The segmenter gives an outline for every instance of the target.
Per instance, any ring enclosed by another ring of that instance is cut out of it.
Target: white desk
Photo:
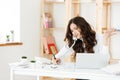
[[[68,65],[69,64],[65,65],[65,63],[63,67],[63,65],[61,65],[54,69],[50,67],[52,66],[50,65],[46,65],[43,69],[41,66],[37,66],[33,68],[27,67],[29,68],[20,68],[22,67],[18,66],[18,63],[12,63],[8,64],[10,65],[10,80],[14,80],[14,76],[17,75],[25,75],[32,76],[36,76],[36,80],[39,80],[39,77],[42,76],[56,77],[65,78],[76,78],[83,79],[98,80],[120,80],[120,76],[112,75],[113,74],[108,74],[101,70],[97,69],[83,69],[75,70],[73,66],[73,65],[70,64]]]

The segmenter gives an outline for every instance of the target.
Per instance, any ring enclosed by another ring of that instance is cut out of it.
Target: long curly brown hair
[[[74,42],[74,40],[72,38],[73,35],[70,29],[70,25],[73,23],[81,30],[80,34],[82,34],[83,41],[79,39],[78,38],[74,46],[73,47],[73,51],[74,49],[75,53],[84,53],[85,52],[90,53],[94,53],[93,47],[97,44],[96,36],[96,32],[92,29],[90,25],[83,17],[78,16],[76,17],[75,17],[71,19],[70,20],[68,24],[66,34],[64,40],[65,41],[69,42],[68,43],[68,46],[71,47]],[[84,42],[85,48],[83,45]]]

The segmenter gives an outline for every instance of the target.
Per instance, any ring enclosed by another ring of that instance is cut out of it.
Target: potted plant
[[[36,61],[34,60],[32,60],[30,61],[31,65],[30,63],[31,68],[35,68],[36,64],[35,66]]]
[[[34,60],[29,61],[32,63],[36,63],[36,61]]]
[[[21,63],[23,64],[25,64],[29,61],[27,61],[27,57],[26,56],[22,56],[21,59]]]
[[[27,59],[27,57],[25,56],[20,57],[23,59]]]
[[[10,41],[14,42],[14,30],[9,31],[11,32],[11,38],[12,40]]]
[[[6,41],[9,42],[10,40],[10,35],[6,35]]]

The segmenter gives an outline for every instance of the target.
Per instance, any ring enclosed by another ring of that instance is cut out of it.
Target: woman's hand
[[[108,45],[108,40],[111,36],[115,34],[115,29],[114,28],[110,28],[104,31],[104,44],[107,45]]]
[[[52,57],[52,63],[55,64],[60,64],[61,60],[58,58],[56,58]]]
[[[114,28],[110,28],[104,31],[104,33],[105,37],[108,38],[116,33],[114,33],[115,31],[115,29]]]

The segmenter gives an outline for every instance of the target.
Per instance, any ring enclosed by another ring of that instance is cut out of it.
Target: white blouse
[[[94,49],[96,55],[97,53],[99,57],[100,55],[101,59],[105,59],[107,62],[109,59],[108,47],[104,45],[103,44],[103,36],[101,35],[96,34],[96,36],[97,44],[95,45],[93,49]],[[75,51],[70,47],[69,49],[68,44],[67,44],[65,45],[64,45],[60,51],[54,56],[57,58],[58,58],[62,59],[68,56],[69,55],[70,55]]]

